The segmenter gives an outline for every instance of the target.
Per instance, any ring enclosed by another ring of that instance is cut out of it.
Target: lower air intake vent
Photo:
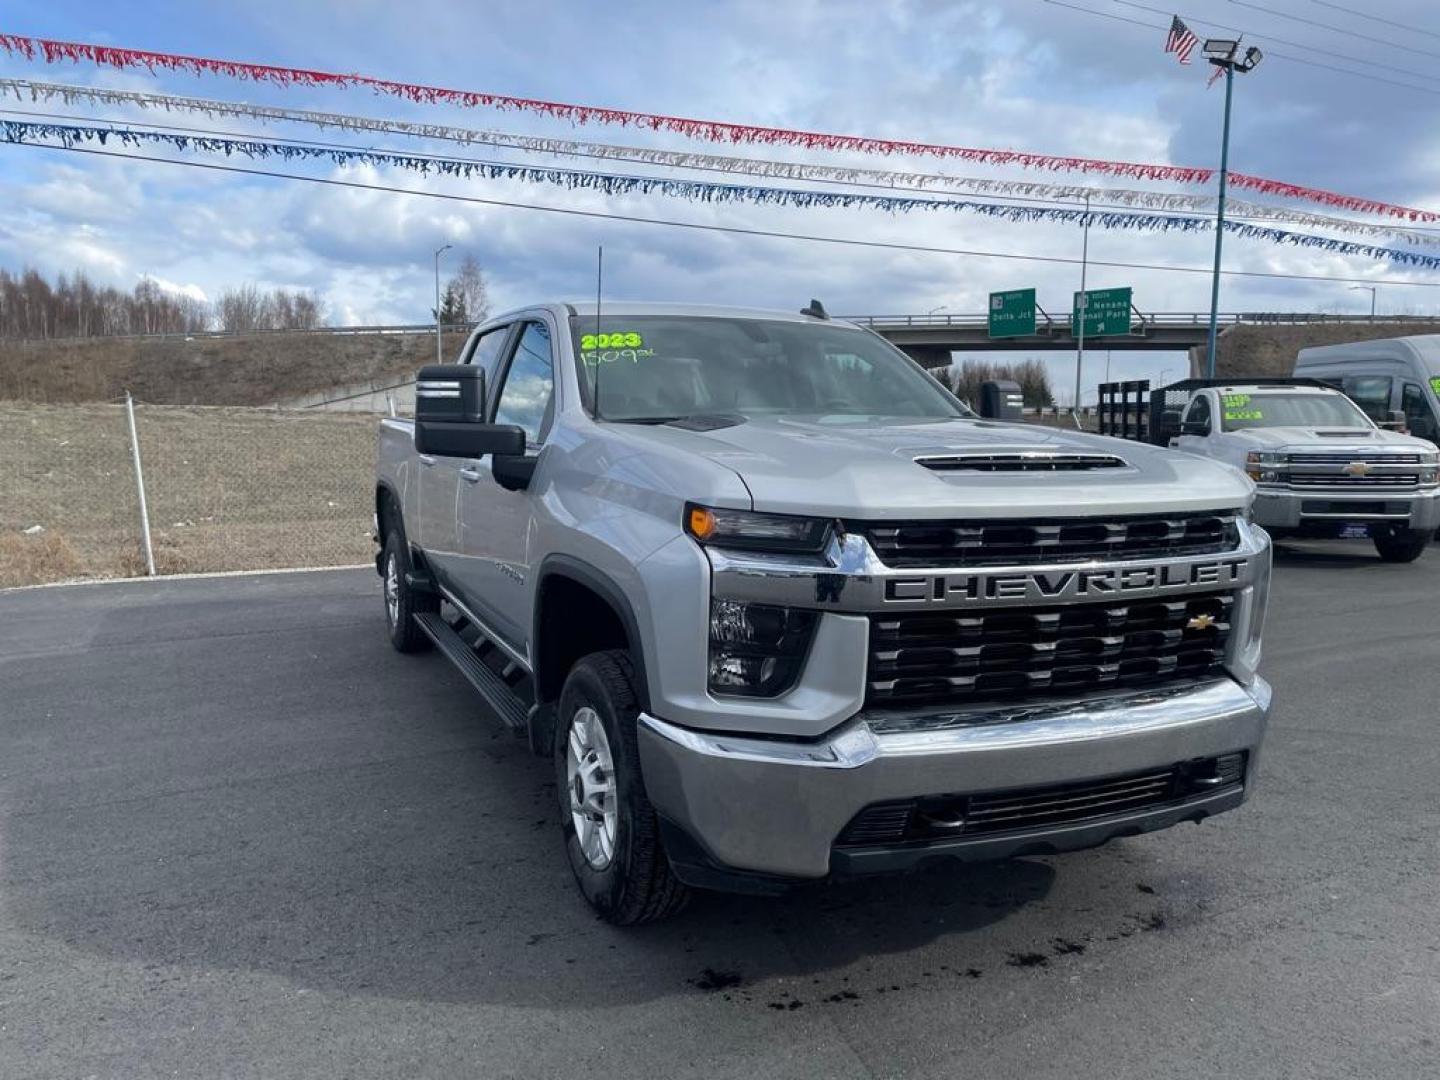
[[[967,795],[939,795],[875,803],[858,812],[836,841],[840,847],[867,847],[935,842],[954,838],[1001,834],[1087,822],[1113,815],[1177,805],[1240,785],[1244,781],[1246,756],[1243,752],[1183,762],[1167,768],[1078,783]]]

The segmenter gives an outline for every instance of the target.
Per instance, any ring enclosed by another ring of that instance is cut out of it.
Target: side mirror
[[[1159,416],[1159,430],[1153,433],[1156,438],[1162,440],[1167,440],[1179,433],[1181,425],[1181,413],[1176,410],[1164,410]]]
[[[420,370],[416,383],[415,447],[418,453],[444,457],[475,458],[491,455],[524,454],[526,442],[524,430],[517,426],[485,423],[485,382],[483,369],[473,365],[429,365]]]

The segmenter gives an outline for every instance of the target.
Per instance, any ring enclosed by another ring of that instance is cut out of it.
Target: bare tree
[[[191,332],[207,328],[209,315],[205,305],[191,296],[166,290],[151,278],[143,278],[129,294],[112,287],[98,287],[81,271],[59,275],[53,286],[33,270],[26,270],[18,277],[0,269],[0,338],[17,339],[86,337],[117,334]]]
[[[451,280],[447,289],[454,288],[458,295],[454,305],[461,313],[460,321],[483,322],[488,315],[489,308],[488,285],[484,272],[473,254],[467,252],[456,274]],[[442,314],[447,304],[442,301]]]
[[[266,305],[266,299],[252,282],[222,291],[215,302],[216,321],[220,330],[229,333],[243,333],[262,329]]]
[[[959,398],[973,406],[978,405],[981,385],[986,381],[1007,380],[1019,383],[1026,407],[1047,407],[1054,404],[1054,397],[1049,381],[1048,371],[1041,361],[1032,358],[1014,363],[998,363],[990,361],[970,359],[958,367],[952,366],[931,372],[936,379]]]

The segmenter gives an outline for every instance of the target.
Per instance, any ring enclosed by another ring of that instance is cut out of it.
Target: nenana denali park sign
[[[1104,336],[1129,335],[1132,323],[1132,287],[1124,287],[1101,290],[1089,290],[1085,292],[1083,333],[1086,338]],[[1073,294],[1072,328],[1080,327],[1081,293],[1077,292]]]

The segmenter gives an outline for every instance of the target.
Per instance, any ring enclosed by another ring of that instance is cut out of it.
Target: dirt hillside
[[[1217,344],[1216,368],[1218,377],[1283,377],[1292,374],[1298,351],[1307,347],[1376,339],[1436,333],[1439,328],[1434,321],[1416,322],[1383,321],[1374,323],[1329,323],[1293,325],[1248,325],[1231,327],[1220,333]],[[1191,349],[1191,374],[1200,375],[1205,361],[1205,349]]]
[[[261,406],[367,380],[390,381],[411,377],[420,366],[434,362],[435,339],[423,334],[378,334],[350,335],[268,333],[233,337],[92,339],[18,343],[0,341],[0,399],[52,404],[108,401],[129,390],[138,400],[155,404]],[[462,343],[462,334],[446,335],[443,346],[446,359],[453,358]]]

